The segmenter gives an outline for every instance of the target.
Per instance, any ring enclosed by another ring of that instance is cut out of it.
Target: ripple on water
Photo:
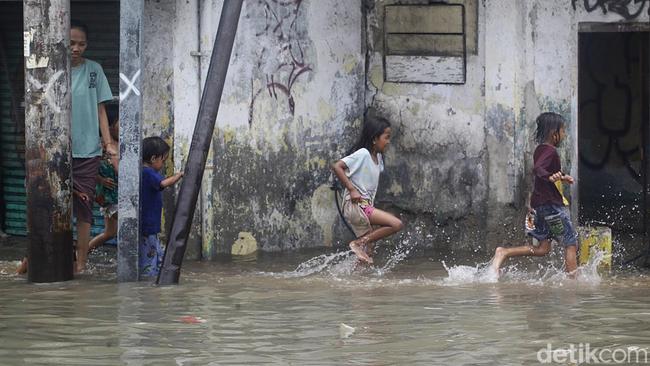
[[[156,287],[149,284],[115,284],[93,274],[67,283],[32,286],[20,277],[0,276],[0,354],[3,364],[191,365],[196,364],[379,364],[531,364],[535,362],[536,352],[550,342],[558,347],[580,342],[609,343],[644,346],[650,338],[650,330],[641,326],[648,315],[650,282],[646,276],[623,275],[601,278],[591,265],[581,267],[577,281],[567,280],[561,270],[545,264],[531,268],[510,264],[496,285],[486,273],[487,263],[470,266],[440,266],[439,262],[380,259],[377,266],[356,268],[356,261],[348,251],[317,256],[294,267],[293,271],[270,271],[263,265],[197,264],[187,268],[180,286]],[[355,328],[355,333],[344,339],[340,336],[340,323]]]

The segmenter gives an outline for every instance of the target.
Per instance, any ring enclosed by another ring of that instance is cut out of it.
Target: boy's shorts
[[[566,247],[571,246],[577,246],[578,235],[574,228],[570,218],[568,207],[555,205],[543,205],[535,208],[535,216],[534,221],[535,229],[527,234],[540,241],[554,239],[562,244]],[[558,214],[564,228],[563,233],[557,236],[553,236],[545,217]]]

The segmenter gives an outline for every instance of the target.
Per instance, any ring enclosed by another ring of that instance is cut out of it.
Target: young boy
[[[539,144],[534,153],[534,189],[531,196],[530,213],[534,215],[534,222],[528,234],[539,241],[539,246],[526,245],[514,247],[497,247],[491,266],[498,276],[500,267],[507,258],[521,256],[545,256],[550,250],[553,239],[563,244],[565,251],[565,271],[573,278],[577,267],[576,255],[578,236],[571,221],[568,208],[569,203],[562,193],[562,183],[574,184],[574,179],[562,172],[560,159],[557,148],[566,136],[564,119],[559,114],[547,112],[541,114],[537,119],[536,140]]]
[[[143,140],[143,167],[141,181],[141,223],[142,237],[139,247],[139,267],[141,277],[150,277],[157,276],[161,265],[164,253],[157,235],[161,230],[162,198],[162,190],[177,183],[183,176],[182,171],[170,177],[164,178],[159,172],[163,167],[169,153],[170,147],[161,137],[148,137]]]

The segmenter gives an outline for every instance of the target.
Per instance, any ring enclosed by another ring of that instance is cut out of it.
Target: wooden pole
[[[29,264],[28,279],[32,282],[55,282],[73,279],[73,259],[71,195],[72,191],[71,170],[71,85],[69,48],[70,40],[70,0],[55,0],[43,1],[25,0],[23,4],[25,73],[25,146],[26,174],[28,249]]]

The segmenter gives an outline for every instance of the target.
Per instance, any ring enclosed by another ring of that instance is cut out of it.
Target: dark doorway
[[[643,146],[647,146],[649,120],[648,45],[649,39],[647,30],[631,28],[629,32],[613,31],[612,26],[603,25],[600,29],[596,28],[579,35],[579,122],[578,131],[580,224],[603,224],[612,228],[615,234],[626,234],[633,235],[645,233],[647,229],[645,208],[648,203],[643,195],[646,178],[644,159],[650,158],[650,154],[644,154]]]

